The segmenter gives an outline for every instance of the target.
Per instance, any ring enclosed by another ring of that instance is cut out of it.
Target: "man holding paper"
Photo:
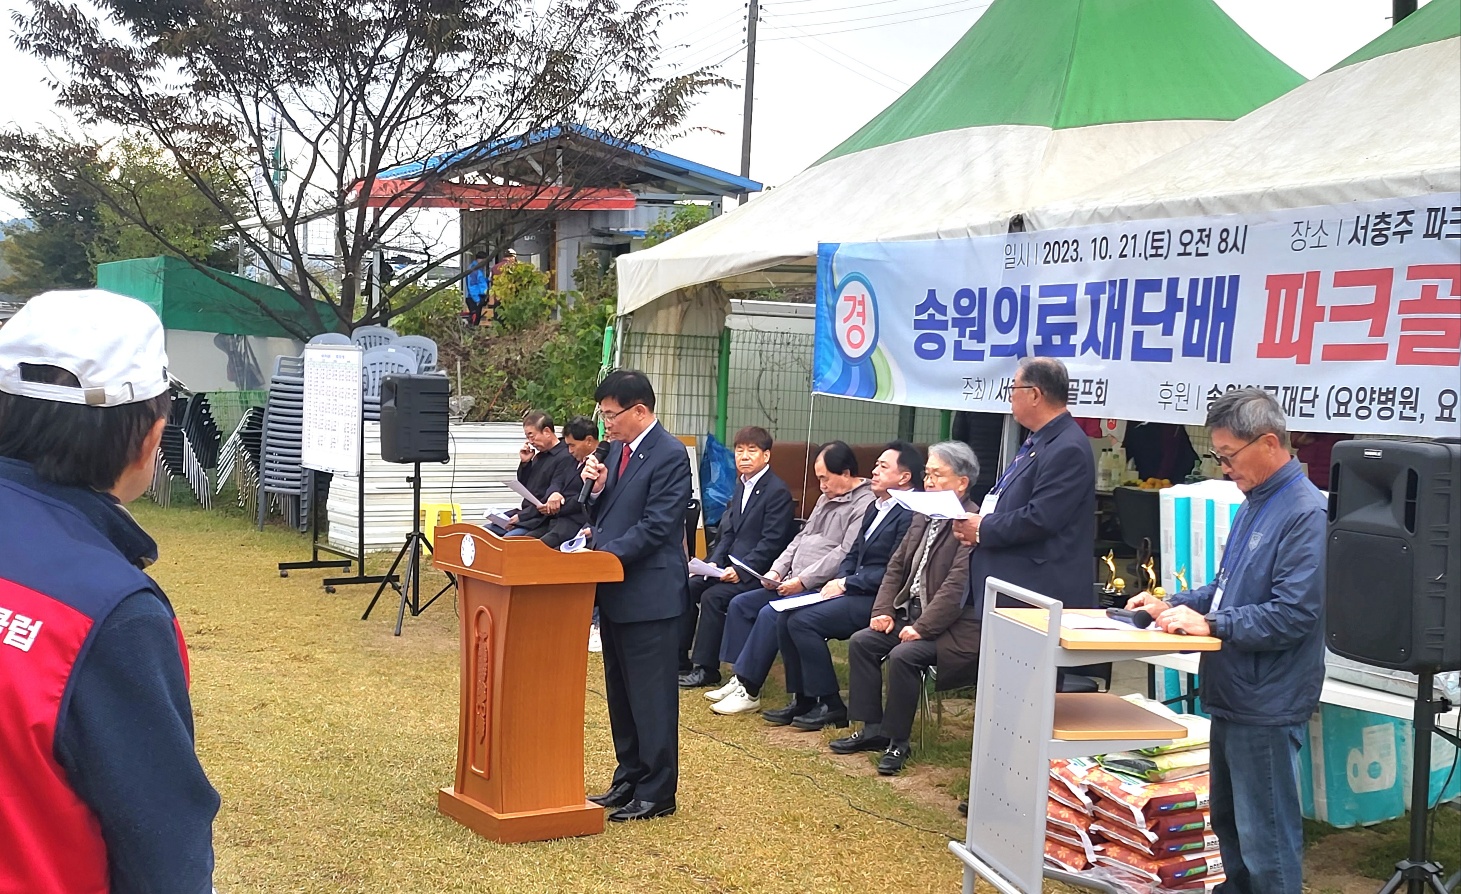
[[[766,574],[777,588],[756,588],[733,597],[727,612],[726,628],[720,643],[720,659],[728,663],[736,662],[749,636],[759,610],[778,597],[790,596],[819,588],[834,576],[842,560],[858,536],[860,522],[875,496],[868,481],[860,477],[857,459],[850,446],[838,440],[822,446],[813,465],[823,495],[802,527]],[[724,686],[705,694],[719,713],[741,713],[759,710],[759,688],[751,693],[740,679],[734,677]]]
[[[925,669],[937,665],[941,688],[953,688],[971,682],[977,667],[981,625],[966,615],[964,604],[970,548],[954,538],[951,519],[914,515],[906,536],[889,561],[865,627],[852,635],[849,644],[849,685],[850,717],[864,724],[854,735],[831,741],[829,748],[837,753],[885,750],[877,769],[886,776],[899,772],[911,754],[910,737]],[[953,493],[971,510],[970,490],[979,475],[978,459],[966,443],[949,441],[930,446],[924,481],[926,490]],[[887,667],[887,701],[883,701],[883,666]],[[829,660],[822,675],[831,670]]]
[[[520,451],[520,464],[517,471],[515,491],[524,497],[519,512],[510,519],[511,527],[502,531],[497,524],[488,527],[501,536],[540,536],[547,528],[551,520],[541,507],[553,488],[576,465],[567,448],[556,435],[552,417],[542,412],[530,411],[523,418],[525,442]]]
[[[733,555],[753,570],[769,568],[794,536],[793,500],[788,486],[769,469],[773,442],[770,434],[762,427],[748,426],[735,433],[733,447],[738,476],[736,488],[720,522],[719,534],[707,563],[722,570],[716,577],[692,576],[689,586],[690,605],[682,620],[680,651],[681,667],[680,688],[696,688],[720,685],[719,656],[727,609],[731,600],[740,593],[762,588],[761,582],[731,562]]]

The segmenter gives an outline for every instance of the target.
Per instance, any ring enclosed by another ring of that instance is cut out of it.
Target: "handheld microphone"
[[[1148,612],[1144,610],[1130,610],[1118,608],[1107,608],[1106,615],[1111,618],[1124,621],[1139,629],[1148,629],[1154,622],[1154,617]],[[1186,630],[1180,627],[1174,627],[1170,632],[1174,634],[1186,636],[1188,634]]]
[[[1106,615],[1110,618],[1127,622],[1139,629],[1145,629],[1151,626],[1154,620],[1153,616],[1145,610],[1130,610],[1119,608],[1107,608]]]
[[[609,439],[600,442],[593,453],[593,457],[597,459],[601,464],[605,461],[611,448]],[[595,482],[585,478],[579,496],[579,502],[582,504],[587,503]]]

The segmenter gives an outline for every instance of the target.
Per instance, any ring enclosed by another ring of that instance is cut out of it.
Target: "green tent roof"
[[[1331,71],[1383,55],[1461,35],[1461,0],[1431,0],[1431,1],[1334,66]]]
[[[106,263],[97,265],[97,288],[139,299],[154,309],[167,329],[250,336],[306,338],[322,331],[301,305],[285,291],[215,269],[211,276],[199,271],[185,260],[163,256]],[[334,318],[333,308],[316,301],[321,320],[327,321]],[[279,320],[289,321],[289,329],[280,324]],[[273,318],[261,308],[261,304],[272,313]]]
[[[900,98],[820,161],[924,135],[978,126],[1015,124],[1060,128],[1155,120],[1234,120],[1299,85],[1305,79],[1257,43],[1210,0],[996,0],[956,45]]]

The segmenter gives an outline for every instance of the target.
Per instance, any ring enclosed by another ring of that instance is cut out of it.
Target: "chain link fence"
[[[723,427],[728,438],[741,426],[756,425],[766,428],[777,441],[820,443],[837,438],[855,444],[885,441],[902,436],[923,444],[940,440],[943,423],[939,411],[811,394],[814,335],[810,333],[737,329],[729,330]],[[624,338],[620,366],[644,370],[656,388],[659,418],[675,434],[696,435],[717,431],[722,337],[630,331]]]

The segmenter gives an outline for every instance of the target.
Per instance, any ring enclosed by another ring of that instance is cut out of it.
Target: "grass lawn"
[[[682,696],[680,812],[670,819],[610,827],[602,836],[506,847],[485,841],[435,811],[436,790],[453,780],[457,726],[457,621],[450,595],[392,636],[396,603],[385,598],[367,623],[358,619],[373,589],[353,586],[326,596],[317,571],[280,579],[274,564],[308,557],[305,538],[279,530],[256,532],[245,520],[194,509],[162,509],[140,501],[133,511],[160,543],[162,558],[152,570],[176,606],[191,650],[199,752],[224,801],[215,829],[219,891],[232,892],[737,892],[957,891],[961,873],[945,842],[963,834],[954,793],[967,785],[970,701],[947,700],[941,733],[930,723],[928,745],[900,778],[881,779],[866,756],[834,757],[823,746],[835,733],[809,734],[768,727],[756,717],[718,717],[697,691]],[[1404,825],[1394,822],[1370,831],[1315,830],[1308,860],[1315,894],[1372,892],[1404,850]],[[613,767],[599,656],[591,654],[586,712],[586,774],[593,791],[606,786]],[[1454,869],[1461,825],[1453,811],[1443,811],[1436,855]],[[781,705],[779,693],[767,692],[767,705]]]

